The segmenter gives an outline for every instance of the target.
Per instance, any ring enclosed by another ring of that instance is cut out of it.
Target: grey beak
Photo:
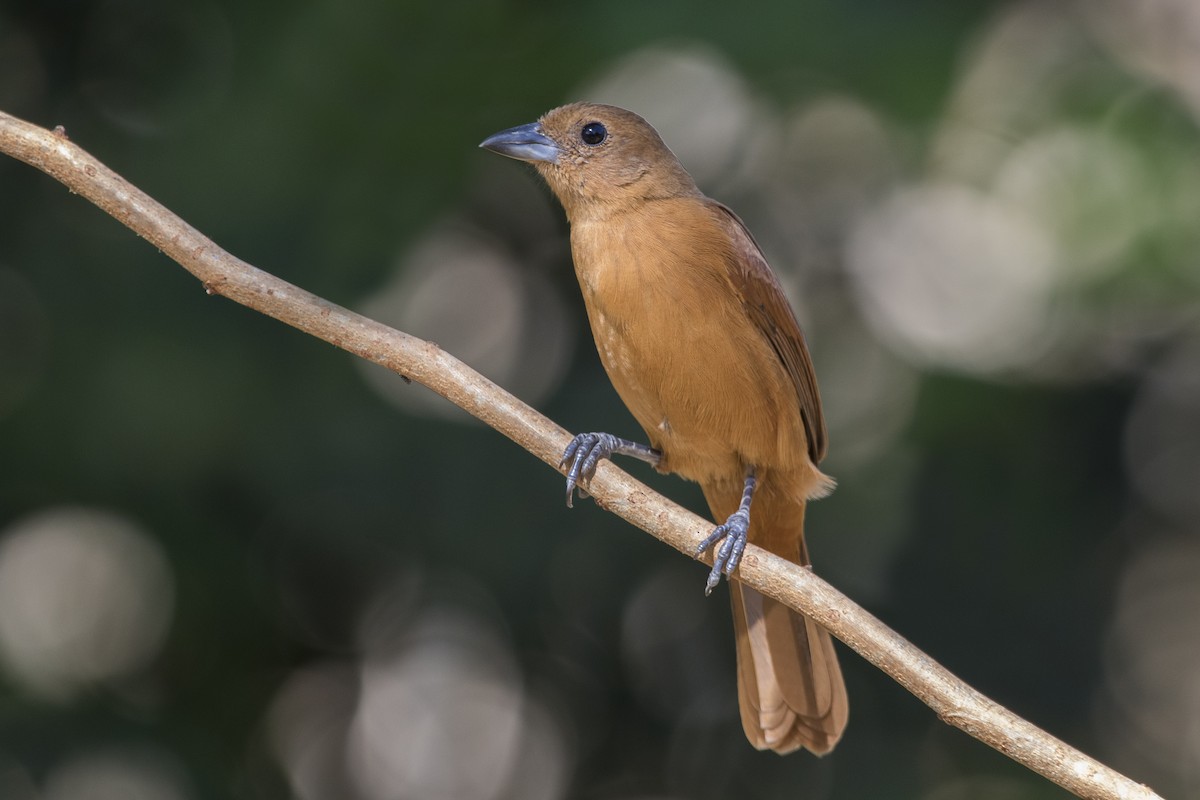
[[[553,140],[542,133],[538,123],[530,123],[493,134],[480,143],[480,147],[511,158],[529,162],[542,162],[553,163],[557,161],[559,149]]]

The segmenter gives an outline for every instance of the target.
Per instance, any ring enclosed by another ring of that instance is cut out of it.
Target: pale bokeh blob
[[[296,671],[280,689],[267,718],[270,746],[298,799],[315,800],[335,796],[351,800],[400,800],[411,797],[442,798],[446,800],[552,800],[563,796],[573,761],[571,738],[553,707],[528,690],[513,651],[487,615],[465,608],[471,603],[422,600],[423,578],[411,571],[382,593],[361,616],[361,651],[353,660],[321,662]],[[448,582],[480,601],[479,589]]]
[[[82,508],[55,508],[16,521],[0,534],[0,665],[29,690],[49,698],[66,699],[89,686],[128,677],[146,667],[160,651],[172,619],[175,586],[172,571],[159,545],[133,521],[108,511]]]
[[[897,192],[861,219],[849,242],[847,266],[854,280],[853,286],[878,337],[918,364],[929,366],[943,364],[965,372],[989,372],[1023,364],[1039,351],[1045,334],[1056,250],[1039,223],[989,196],[961,185],[932,184],[912,187]]]
[[[399,260],[391,280],[364,301],[359,310],[367,316],[434,343],[527,402],[535,405],[558,387],[565,372],[575,339],[562,299],[541,274],[527,269],[495,241],[453,225],[436,229],[408,249]],[[460,420],[466,419],[464,412],[421,387],[408,385],[395,374],[362,360],[354,362],[370,386],[387,400],[413,414]]]

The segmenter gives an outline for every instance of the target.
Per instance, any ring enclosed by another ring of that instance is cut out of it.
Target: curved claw
[[[583,486],[589,484],[593,477],[601,460],[619,454],[634,457],[657,467],[662,460],[662,453],[658,450],[605,433],[594,432],[576,435],[565,449],[559,465],[560,470],[570,464],[567,476],[567,491],[566,502],[568,507],[572,506],[574,492],[577,488],[581,497],[588,496]]]
[[[713,565],[706,583],[705,594],[709,595],[718,584],[722,575],[731,576],[737,567],[747,544],[749,527],[749,508],[742,507],[731,515],[724,524],[717,527],[697,548],[698,555],[718,542],[722,543],[714,555]]]
[[[577,488],[582,498],[587,496],[582,485],[590,482],[595,473],[601,459],[607,458],[618,450],[619,440],[612,435],[600,433],[586,433],[576,435],[565,449],[559,465],[560,469],[571,463],[566,478],[566,505],[573,508],[573,499]]]

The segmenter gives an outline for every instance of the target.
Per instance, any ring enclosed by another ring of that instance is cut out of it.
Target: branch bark
[[[208,293],[226,297],[427,386],[503,434],[554,468],[571,436],[566,431],[433,344],[388,327],[322,299],[235,258],[149,196],[68,140],[61,128],[49,131],[0,112],[0,150],[50,175],[121,222],[196,276]],[[739,568],[739,580],[807,615],[927,704],[939,717],[1080,797],[1102,800],[1150,800],[1158,794],[1080,752],[982,695],[810,571],[750,544]],[[691,557],[713,524],[671,502],[605,461],[589,487],[589,493],[606,509]]]

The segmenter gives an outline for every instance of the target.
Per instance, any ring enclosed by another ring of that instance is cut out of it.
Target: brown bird
[[[577,102],[547,112],[539,121],[497,133],[480,144],[483,148],[533,164],[562,204],[569,221],[573,260],[600,358],[619,395],[648,435],[650,447],[603,433],[577,435],[564,453],[568,506],[577,487],[588,483],[601,459],[620,453],[699,483],[718,526],[699,550],[718,544],[706,591],[735,570],[747,540],[800,564],[809,564],[803,533],[805,502],[831,492],[834,482],[817,468],[828,446],[818,389],[804,338],[776,276],[739,218],[723,205],[706,197],[650,124],[632,112],[612,106]],[[820,755],[832,750],[847,722],[847,698],[832,639],[821,626],[736,581],[730,583],[736,640],[740,710],[745,733],[754,747],[785,753],[804,747]]]

